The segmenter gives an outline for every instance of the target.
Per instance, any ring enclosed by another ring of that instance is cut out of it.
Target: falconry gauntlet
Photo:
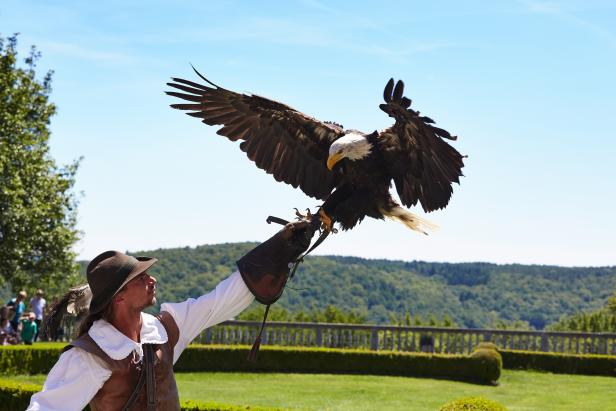
[[[288,278],[290,269],[299,256],[308,248],[315,230],[314,225],[304,221],[289,223],[281,230],[269,239],[259,245],[237,261],[237,265],[246,285],[260,303],[267,305],[272,304],[280,298]]]

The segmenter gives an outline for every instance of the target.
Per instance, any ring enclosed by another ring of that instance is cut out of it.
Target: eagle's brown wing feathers
[[[344,134],[341,128],[309,117],[284,104],[256,95],[240,94],[217,86],[196,72],[210,85],[204,85],[175,77],[168,85],[182,92],[170,91],[166,94],[191,102],[190,103],[172,104],[173,108],[189,111],[188,115],[199,118],[208,125],[223,125],[216,133],[233,141],[242,140],[240,147],[258,167],[273,175],[275,179],[299,188],[309,196],[323,200],[329,195],[336,185],[339,175],[328,170],[326,166],[329,147],[332,142]]]
[[[388,99],[387,86],[385,93],[386,104],[382,104],[381,108],[397,121],[388,129],[380,133],[379,144],[396,187],[400,199],[405,206],[410,207],[420,202],[425,212],[429,212],[446,207],[452,195],[452,183],[459,183],[459,177],[462,176],[463,156],[442,138],[456,140],[448,132],[432,125],[433,120],[427,117],[423,117],[417,112],[409,108],[411,102],[407,97],[402,97],[403,89],[403,83],[399,81],[392,96]]]

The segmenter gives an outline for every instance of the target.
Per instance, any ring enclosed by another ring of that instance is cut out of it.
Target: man
[[[18,293],[16,297],[11,300],[7,305],[13,309],[14,313],[13,317],[10,321],[13,330],[17,331],[19,327],[21,317],[25,311],[25,305],[24,301],[27,297],[27,293],[23,290]]]
[[[44,310],[46,305],[46,301],[43,297],[44,294],[42,289],[37,289],[34,297],[30,299],[30,304],[32,311],[35,315],[35,320],[37,327],[37,331],[34,337],[33,341],[36,341],[40,332],[42,323]]]
[[[183,303],[162,304],[160,313],[155,316],[143,313],[143,309],[155,303],[157,281],[147,270],[158,260],[150,257],[131,257],[116,251],[105,252],[93,259],[87,267],[87,276],[92,295],[88,317],[82,321],[78,337],[65,351],[50,372],[42,391],[33,395],[28,410],[61,411],[81,410],[89,403],[92,410],[180,410],[179,399],[172,366],[189,343],[205,329],[237,315],[255,299],[268,305],[280,296],[287,279],[290,265],[306,250],[315,229],[306,222],[289,223],[270,239],[258,246],[238,261],[239,270],[217,285],[216,289],[196,299],[189,299]]]

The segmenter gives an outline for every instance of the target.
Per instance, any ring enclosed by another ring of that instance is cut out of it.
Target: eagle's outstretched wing
[[[445,130],[433,126],[434,121],[428,117],[420,116],[419,112],[410,109],[411,100],[403,96],[404,86],[403,81],[398,81],[394,90],[394,82],[391,78],[384,90],[385,104],[381,104],[380,108],[396,120],[395,124],[379,134],[379,144],[395,184],[400,199],[405,206],[410,207],[420,202],[425,212],[444,208],[448,203],[452,194],[452,182],[459,183],[459,177],[462,176],[463,156],[443,139],[457,140]]]
[[[328,196],[335,187],[339,178],[338,174],[327,169],[326,164],[329,147],[332,142],[344,134],[342,128],[332,124],[321,122],[278,102],[260,96],[240,94],[220,87],[212,83],[195,70],[195,72],[209,85],[204,85],[175,77],[168,85],[183,92],[170,91],[166,94],[191,102],[182,104],[171,104],[172,108],[189,111],[188,115],[199,118],[207,125],[224,125],[217,133],[233,141],[242,140],[240,147],[258,167],[273,175],[275,179],[299,188],[309,196],[323,200]]]

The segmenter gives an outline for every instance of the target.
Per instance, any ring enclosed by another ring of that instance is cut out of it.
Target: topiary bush
[[[481,397],[469,397],[452,401],[442,406],[438,411],[507,411],[507,408],[500,404],[494,401]]]
[[[475,365],[477,368],[476,374],[480,377],[481,381],[489,381],[490,384],[497,386],[503,366],[503,362],[501,354],[486,343],[480,343],[470,355],[470,357],[476,360]]]
[[[482,342],[480,342],[475,348],[475,350],[482,348],[496,350],[494,351],[499,351],[499,350],[496,344],[492,342],[486,341]]]

